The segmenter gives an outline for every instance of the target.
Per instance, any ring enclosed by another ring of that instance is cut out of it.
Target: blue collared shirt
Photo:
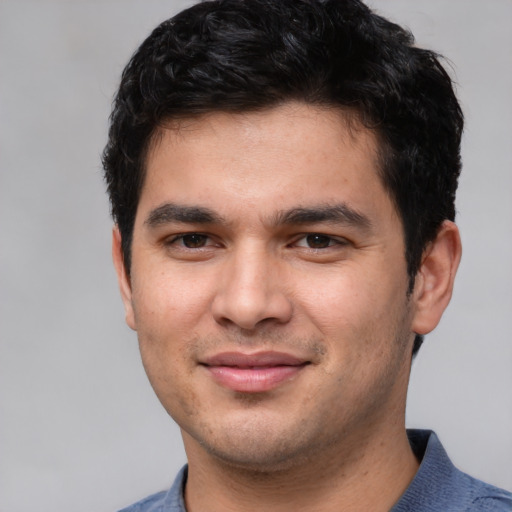
[[[482,482],[460,471],[453,465],[435,433],[427,430],[408,430],[408,437],[415,454],[421,461],[420,467],[413,480],[405,492],[390,512],[512,512],[512,493]],[[178,474],[170,490],[155,494],[119,512],[186,512],[183,494],[187,476],[187,465]]]

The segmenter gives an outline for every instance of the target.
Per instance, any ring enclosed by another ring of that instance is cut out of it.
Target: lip
[[[248,393],[259,393],[269,391],[295,377],[310,363],[310,362],[287,353],[275,352],[262,352],[251,354],[247,354],[236,352],[223,352],[208,358],[201,363],[218,384],[234,391]]]

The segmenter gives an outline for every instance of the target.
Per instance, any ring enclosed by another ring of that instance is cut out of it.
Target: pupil
[[[205,235],[195,234],[192,234],[188,235],[184,235],[183,238],[183,243],[186,247],[191,248],[197,248],[202,247],[205,245],[206,237]]]
[[[328,236],[315,234],[313,235],[308,235],[307,237],[307,241],[308,245],[312,248],[324,248],[328,247],[330,242],[330,238]]]

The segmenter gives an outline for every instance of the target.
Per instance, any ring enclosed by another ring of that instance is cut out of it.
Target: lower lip
[[[226,366],[208,366],[206,367],[216,382],[225,387],[237,392],[254,393],[266,392],[276,388],[281,384],[297,376],[300,371],[306,366],[302,365],[290,366],[284,365],[282,366],[245,368]]]

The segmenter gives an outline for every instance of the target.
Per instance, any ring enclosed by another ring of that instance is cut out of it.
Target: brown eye
[[[306,242],[308,247],[315,249],[321,249],[329,247],[333,241],[331,237],[325,235],[319,234],[311,234],[306,236]]]
[[[183,246],[192,249],[201,248],[206,246],[208,239],[209,238],[205,235],[194,233],[192,234],[187,234],[182,236],[181,238]]]

